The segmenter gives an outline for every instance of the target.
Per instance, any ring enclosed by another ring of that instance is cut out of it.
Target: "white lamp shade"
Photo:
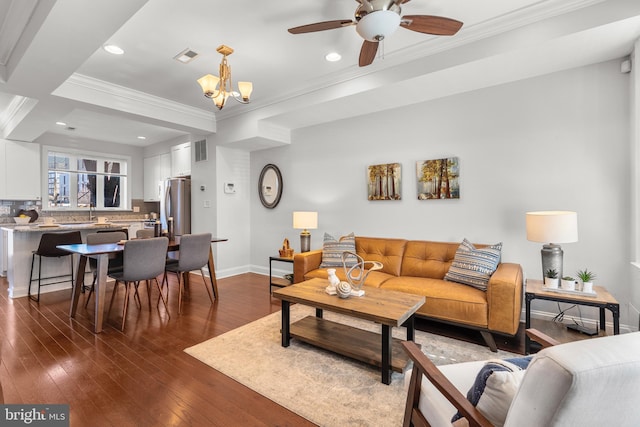
[[[205,95],[209,96],[215,92],[219,79],[218,77],[210,74],[208,74],[197,80],[200,85]]]
[[[316,229],[318,222],[318,216],[317,212],[297,211],[293,213],[293,228],[298,229]]]
[[[381,10],[369,13],[361,18],[356,26],[356,30],[361,37],[369,41],[378,41],[383,39],[392,34],[399,27],[401,19],[398,13],[388,10]]]
[[[546,243],[569,243],[578,241],[577,216],[577,212],[565,211],[540,211],[536,212],[526,212],[526,224],[527,240],[535,242]]]
[[[242,82],[238,82],[238,86],[241,96],[243,100],[248,101],[252,92],[253,88],[253,86],[251,82],[244,82],[240,81]]]

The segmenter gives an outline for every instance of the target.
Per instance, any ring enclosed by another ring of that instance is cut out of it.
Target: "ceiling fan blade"
[[[359,60],[359,67],[367,66],[371,64],[375,58],[378,49],[379,41],[372,41],[364,40],[360,53]]]
[[[413,31],[434,35],[453,35],[457,33],[464,23],[453,19],[443,17],[426,15],[407,15],[402,17],[402,20],[400,26]]]
[[[299,34],[327,30],[340,28],[348,26],[355,24],[352,20],[334,20],[330,21],[327,21],[304,25],[288,29],[288,32],[295,34]]]

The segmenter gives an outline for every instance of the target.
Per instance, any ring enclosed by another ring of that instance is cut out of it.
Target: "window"
[[[83,209],[91,206],[101,209],[127,209],[127,159],[121,158],[111,158],[95,153],[81,153],[56,151],[52,148],[47,150],[47,191],[46,200],[48,209]]]

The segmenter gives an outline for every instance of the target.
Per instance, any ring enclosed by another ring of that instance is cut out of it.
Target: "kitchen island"
[[[6,246],[7,276],[9,284],[8,292],[9,298],[17,298],[27,296],[28,290],[32,256],[32,252],[37,249],[43,233],[58,232],[64,232],[80,230],[83,241],[86,241],[86,235],[105,229],[115,229],[128,228],[133,224],[139,224],[141,221],[115,221],[104,224],[98,224],[93,222],[57,224],[53,226],[46,226],[42,224],[19,225],[2,227],[2,232],[7,238]],[[43,276],[47,277],[68,274],[70,270],[70,261],[77,265],[77,257],[43,259]],[[42,287],[41,293],[45,293],[65,289],[71,289],[72,285],[71,280],[65,282]],[[37,278],[38,270],[38,263],[36,262],[34,268],[33,276]],[[48,283],[44,279],[42,283]]]

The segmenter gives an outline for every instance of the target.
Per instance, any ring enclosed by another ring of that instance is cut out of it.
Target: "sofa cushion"
[[[465,238],[456,251],[455,257],[447,273],[444,278],[446,280],[469,285],[482,290],[486,290],[491,276],[500,262],[502,242],[481,248],[477,248]]]
[[[443,279],[449,269],[458,248],[460,244],[448,242],[414,241],[409,241],[406,245],[404,256],[402,261],[401,276],[410,276],[423,277],[437,279]]]
[[[445,321],[482,328],[488,328],[488,312],[487,293],[478,289],[462,284],[435,279],[405,276],[391,278],[383,283],[381,288],[425,296],[427,301],[418,309],[416,314]]]
[[[380,238],[360,237],[356,237],[356,253],[366,261],[377,261],[383,264],[382,272],[395,276],[399,276],[401,269],[403,255],[407,241],[403,239]]]
[[[503,426],[512,401],[522,381],[527,366],[533,356],[501,360],[488,360],[477,374],[474,383],[470,388],[467,394],[467,398],[494,426]],[[459,412],[453,417],[452,422],[462,417]]]
[[[338,240],[336,238],[325,232],[323,246],[321,268],[338,267],[343,267],[342,255],[344,251],[356,252],[355,238],[354,233],[343,236]],[[355,256],[348,256],[345,260],[345,264],[348,266],[352,266],[356,264],[357,260]]]

